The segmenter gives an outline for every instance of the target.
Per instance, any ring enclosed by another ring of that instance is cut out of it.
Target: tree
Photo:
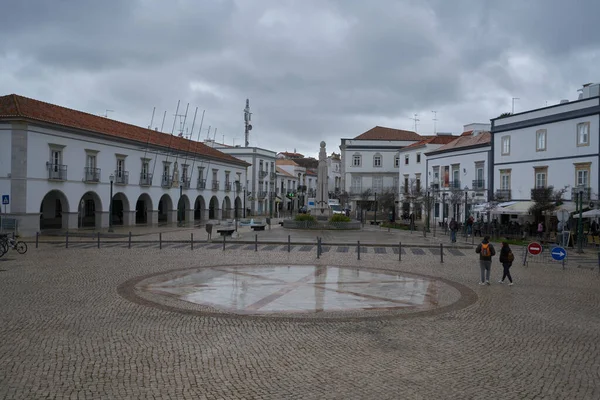
[[[534,217],[537,222],[543,219],[543,214],[553,210],[560,204],[562,204],[562,197],[567,190],[568,186],[556,191],[555,191],[553,186],[550,186],[542,188],[536,188],[531,190],[531,198],[534,203],[530,206],[529,211]]]
[[[421,211],[424,194],[423,188],[418,180],[413,178],[406,183],[401,186],[401,191],[404,201],[412,204],[415,215],[417,211]]]
[[[387,187],[389,188],[385,188],[381,194],[377,196],[377,202],[379,206],[378,208],[384,210],[384,211],[388,210],[394,212],[395,208],[395,200],[396,194],[394,188]]]
[[[456,213],[457,206],[463,203],[464,201],[464,191],[458,188],[452,188],[448,197],[448,203],[452,205],[452,217],[459,217]],[[458,222],[458,218],[457,218],[457,222]]]
[[[505,118],[510,116],[513,114],[510,112],[505,112],[501,114],[496,118]]]

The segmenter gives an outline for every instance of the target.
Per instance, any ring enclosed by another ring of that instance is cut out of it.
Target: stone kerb
[[[283,228],[294,229],[321,229],[344,230],[357,230],[361,229],[361,223],[358,221],[342,222],[320,221],[305,221],[283,220]]]

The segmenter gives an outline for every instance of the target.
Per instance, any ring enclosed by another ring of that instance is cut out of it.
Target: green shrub
[[[342,214],[335,214],[330,218],[330,222],[350,222],[351,220],[352,219]]]
[[[313,222],[317,219],[313,216],[309,214],[299,214],[295,217],[295,221],[309,221]]]

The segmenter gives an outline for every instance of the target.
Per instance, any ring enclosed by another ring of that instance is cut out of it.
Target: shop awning
[[[533,201],[520,201],[516,202],[512,202],[502,203],[497,206],[494,210],[491,210],[491,214],[495,214],[504,215],[502,214],[511,215],[528,215],[530,214],[529,210],[534,203]]]

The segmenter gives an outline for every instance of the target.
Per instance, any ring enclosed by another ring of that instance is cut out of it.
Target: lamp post
[[[377,224],[377,194],[375,191],[374,195],[375,207],[375,213],[374,222],[376,226]]]
[[[243,213],[242,211],[243,218],[246,218],[246,190],[244,187],[243,192]]]
[[[583,190],[579,190],[579,209],[578,230],[578,253],[582,253],[583,252],[582,248],[583,240],[583,226],[582,219],[583,197]]]
[[[238,191],[239,181],[235,181],[235,188],[234,207],[235,229],[236,233],[238,230],[238,209],[237,205]]]
[[[183,208],[184,206],[182,202],[182,198],[183,184],[181,181],[179,184],[179,191],[178,210],[178,218],[177,225],[181,227],[183,220],[183,214],[184,210],[182,210],[182,206]]]
[[[468,229],[467,225],[468,217],[467,213],[468,201],[468,188],[466,185],[464,189],[465,191],[465,198],[464,217],[465,222],[464,224],[465,228],[464,232],[465,234],[465,238],[468,234]]]
[[[109,177],[110,183],[110,192],[109,213],[109,227],[108,232],[113,232],[113,226],[112,228],[113,223],[112,218],[113,220],[113,184],[115,176],[112,173]]]
[[[429,232],[430,232],[430,211],[431,207],[430,200],[430,192],[428,189],[427,194],[426,200],[427,208],[427,214],[426,231]]]
[[[448,193],[443,193],[442,196],[443,201],[442,208],[442,225],[444,228],[444,232],[446,231],[445,226],[446,228],[446,220],[445,222],[446,216],[445,201],[447,194]]]

